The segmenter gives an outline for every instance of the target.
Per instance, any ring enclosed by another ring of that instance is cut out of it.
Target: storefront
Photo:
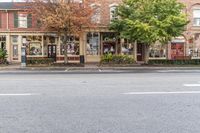
[[[200,33],[195,33],[193,37],[189,39],[189,47],[188,51],[189,57],[190,55],[193,59],[200,58]]]
[[[149,52],[149,58],[152,59],[166,59],[167,57],[167,51],[166,53],[167,49],[167,44],[162,44],[158,42],[152,45],[150,45]]]
[[[185,48],[186,50],[185,46],[186,42],[184,37],[178,37],[176,38],[171,41],[171,52],[170,50],[171,54],[171,59],[173,59],[184,58],[185,54]]]
[[[86,34],[85,50],[84,50],[85,52],[86,62],[99,62],[102,55],[109,54],[107,53],[115,54],[119,54],[121,49],[119,42],[119,40],[115,37],[117,37],[115,33],[111,32],[87,32]]]

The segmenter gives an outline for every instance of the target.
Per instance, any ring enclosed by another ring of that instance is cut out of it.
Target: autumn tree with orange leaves
[[[31,2],[27,0],[28,9],[32,14],[33,15],[37,17],[40,22],[43,28],[47,31],[54,31],[58,33],[59,35],[63,35],[64,37],[63,44],[67,46],[69,43],[69,36],[74,35],[79,35],[82,31],[84,27],[90,27],[94,25],[91,22],[91,18],[93,14],[93,8],[91,8],[89,0],[38,0],[31,0]],[[67,54],[68,56],[67,50],[65,47],[64,53],[65,57],[64,59],[65,63],[68,63]]]

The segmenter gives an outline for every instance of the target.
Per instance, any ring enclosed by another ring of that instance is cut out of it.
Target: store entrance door
[[[55,62],[56,60],[56,45],[48,45],[48,58],[53,58]]]
[[[172,59],[176,59],[178,57],[183,57],[184,55],[184,43],[172,43],[171,46],[171,57]]]
[[[140,43],[138,43],[137,46],[137,61],[144,61],[144,45]]]

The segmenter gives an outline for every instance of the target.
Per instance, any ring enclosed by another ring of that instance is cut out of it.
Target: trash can
[[[84,55],[80,55],[80,64],[84,64],[85,62]]]

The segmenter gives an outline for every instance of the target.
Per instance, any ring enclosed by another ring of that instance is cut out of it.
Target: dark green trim
[[[28,14],[27,19],[27,26],[28,28],[32,28],[32,14]]]
[[[14,12],[14,28],[18,28],[18,13],[16,12]]]

